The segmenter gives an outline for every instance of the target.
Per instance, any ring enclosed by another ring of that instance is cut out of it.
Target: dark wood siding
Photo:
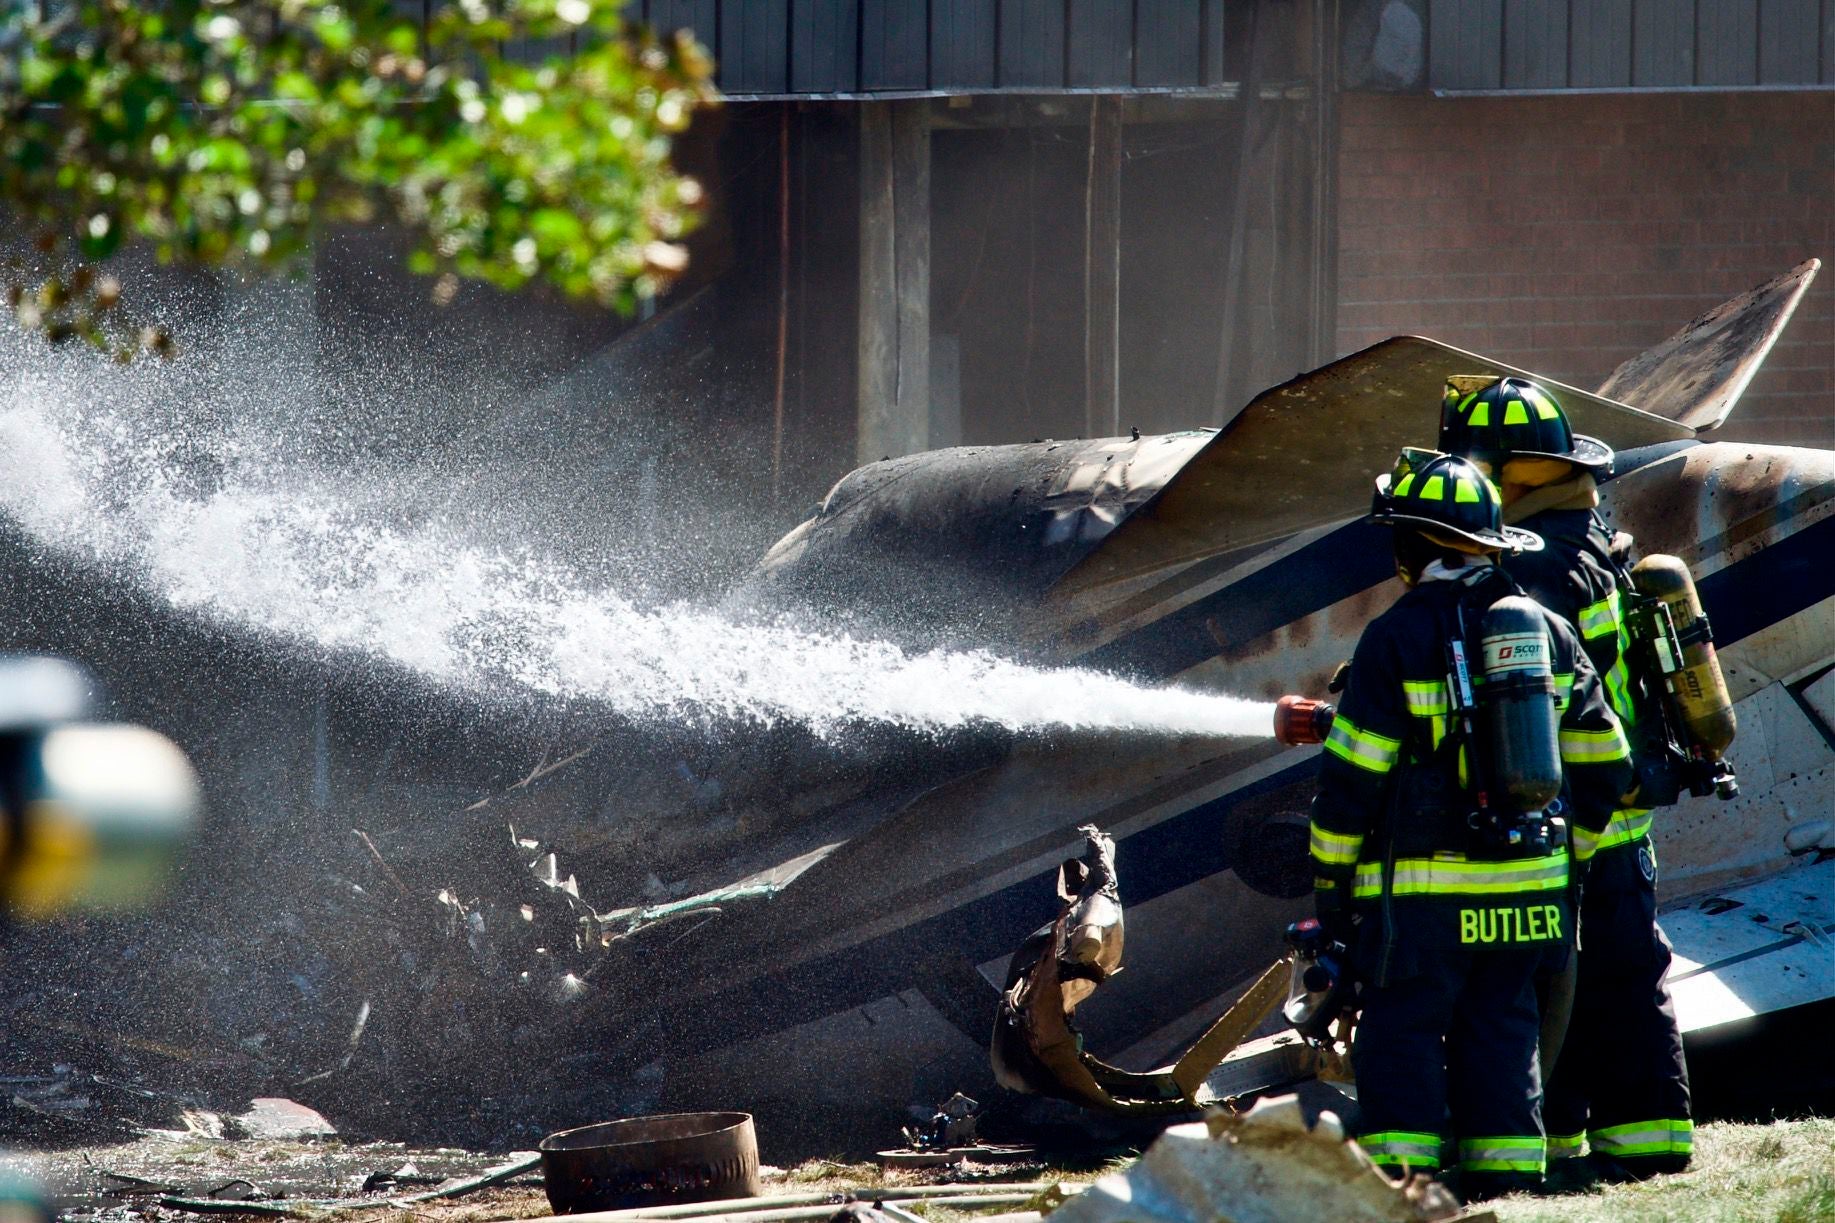
[[[937,89],[990,89],[997,84],[997,0],[932,0],[930,31],[931,85]]]
[[[1224,6],[1252,0],[629,0],[630,15],[665,30],[689,29],[718,56],[720,87],[737,98],[843,93],[1195,90],[1224,85]]]
[[[858,36],[858,6],[856,0],[796,0],[792,9],[791,56],[791,90],[800,93],[853,92],[859,88],[857,56]]]
[[[1432,0],[1429,9],[1428,32],[1432,84],[1441,89],[1496,89],[1502,86],[1503,0]]]
[[[1631,80],[1632,16],[1633,0],[1594,0],[1573,7],[1570,14],[1569,53],[1570,84],[1577,87],[1602,87],[1621,86]]]
[[[1427,86],[1452,93],[1465,91],[1786,86],[1835,82],[1835,0],[1422,0],[1426,13]]]
[[[999,13],[1000,83],[1003,87],[1016,88],[1029,86],[1050,87],[1061,85],[1065,78],[1064,4],[1059,0],[1002,0]]]

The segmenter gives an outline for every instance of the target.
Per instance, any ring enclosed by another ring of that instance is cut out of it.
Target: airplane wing
[[[1724,422],[1791,317],[1819,269],[1820,260],[1811,258],[1773,279],[1706,312],[1660,344],[1622,363],[1598,390],[1600,396],[1636,406],[1701,431],[1714,430]]]
[[[1393,337],[1260,393],[1144,505],[1133,513],[1059,583],[1058,595],[1071,598],[1174,565],[1242,550],[1367,511],[1374,476],[1390,467],[1402,446],[1434,444],[1445,378],[1453,373],[1531,377],[1554,389],[1576,429],[1620,449],[1693,438],[1695,429],[1493,359],[1418,336]]]
[[[1733,888],[1662,914],[1662,924],[1676,951],[1669,979],[1681,1031],[1689,1035],[1758,1016],[1835,997],[1835,857],[1788,869],[1744,886]]]

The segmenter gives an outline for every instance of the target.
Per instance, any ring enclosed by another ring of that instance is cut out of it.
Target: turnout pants
[[[1671,961],[1671,946],[1656,922],[1655,863],[1647,838],[1601,852],[1590,871],[1582,899],[1581,946],[1572,1017],[1560,1057],[1549,1078],[1544,1109],[1551,1162],[1582,1157],[1589,1152],[1625,1174],[1639,1178],[1686,1168],[1693,1148],[1690,1093],[1680,1034],[1665,978]]]
[[[1406,1171],[1440,1172],[1443,1164],[1460,1168],[1462,1193],[1469,1199],[1539,1185],[1545,1165],[1537,1052],[1539,1017],[1534,981],[1548,954],[1548,945],[1470,945],[1435,939],[1433,945],[1409,949],[1403,976],[1392,972],[1386,985],[1369,984],[1375,974],[1366,975],[1352,1058],[1362,1119],[1359,1141],[1374,1162],[1396,1174]],[[1442,1138],[1450,1112],[1455,1144],[1443,1150]]]

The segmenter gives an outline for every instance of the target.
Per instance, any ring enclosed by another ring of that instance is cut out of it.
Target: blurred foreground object
[[[81,668],[65,660],[34,656],[0,656],[0,904],[10,915],[37,920],[68,910],[122,910],[148,903],[162,886],[172,861],[194,823],[198,804],[197,778],[184,754],[166,738],[142,726],[81,722],[92,706],[93,681]]]

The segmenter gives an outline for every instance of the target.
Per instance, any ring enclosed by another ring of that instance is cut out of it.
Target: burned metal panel
[[[1071,87],[1129,87],[1132,83],[1133,17],[1132,6],[1109,0],[1069,0],[1066,79]]]
[[[1135,52],[1134,83],[1138,86],[1196,86],[1204,80],[1203,50],[1204,16],[1203,5],[1197,0],[1135,0]]]
[[[1506,88],[1544,89],[1565,87],[1568,83],[1569,7],[1567,0],[1508,0],[1504,12],[1503,57],[1503,83]]]
[[[924,0],[861,0],[860,29],[860,68],[861,88],[865,90],[924,89],[928,87],[928,6]]]
[[[1758,78],[1762,84],[1810,84],[1819,81],[1821,22],[1820,0],[1760,0],[1758,34],[1759,39]]]
[[[721,86],[730,91],[748,93],[780,93],[787,89],[789,81],[788,58],[789,0],[720,0],[720,41],[718,56]]]
[[[1633,19],[1633,84],[1637,86],[1687,86],[1695,83],[1695,0],[1634,0]]]
[[[1632,0],[1593,0],[1572,6],[1569,17],[1569,85],[1578,88],[1607,88],[1628,86],[1632,79]]]
[[[1699,430],[1711,430],[1723,423],[1781,333],[1820,267],[1820,261],[1812,258],[1785,273],[1706,312],[1660,344],[1622,363],[1598,390],[1598,395],[1636,406]]]
[[[859,0],[797,0],[792,10],[791,29],[791,88],[798,92],[850,92],[859,89],[857,49]]]
[[[1433,88],[1455,90],[1496,89],[1502,87],[1503,0],[1431,0],[1428,19],[1429,81]]]
[[[1533,377],[1554,389],[1577,430],[1622,448],[1693,438],[1693,429],[1501,362],[1420,337],[1395,337],[1260,393],[1146,505],[1136,511],[1066,577],[1058,589],[1069,597],[1174,565],[1244,549],[1361,514],[1368,508],[1372,478],[1391,466],[1399,449],[1432,434],[1447,375],[1463,373]]]
[[[991,88],[997,83],[997,0],[932,0],[930,33],[931,85],[936,89]]]
[[[1002,87],[1010,88],[1027,86],[1061,88],[1065,82],[1065,6],[1062,0],[1003,0],[999,14],[999,79]]]
[[[1758,79],[1758,0],[1716,0],[1696,7],[1697,43],[1696,84],[1712,86],[1733,86],[1756,84]]]

